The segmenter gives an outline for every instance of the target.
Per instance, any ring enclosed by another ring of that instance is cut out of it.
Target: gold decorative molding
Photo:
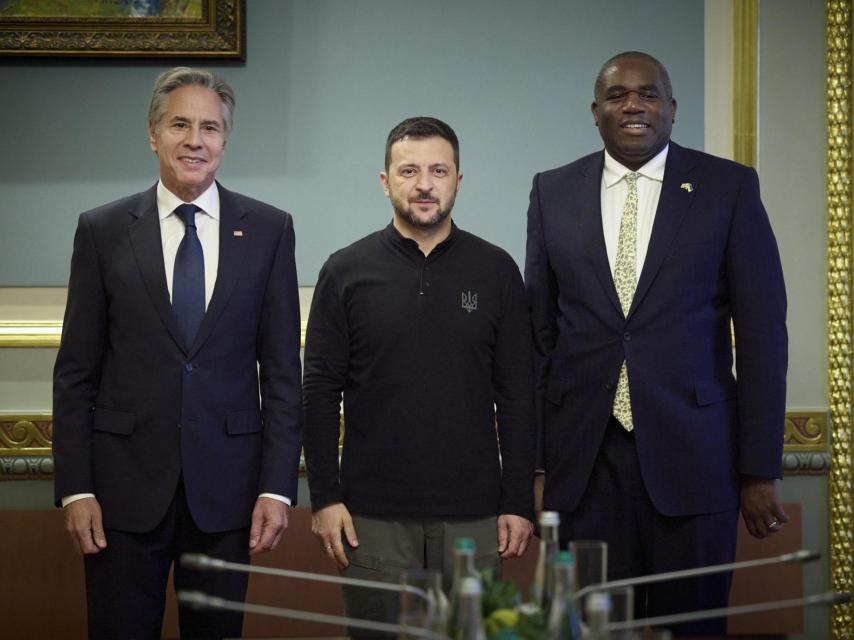
[[[28,321],[24,322],[0,321],[0,347],[38,348],[59,347],[62,328],[62,321]]]
[[[16,414],[0,414],[0,480],[37,479],[50,479],[53,474],[53,461],[51,455],[52,427],[52,416],[48,413],[26,415]]]
[[[831,465],[829,446],[828,420],[826,412],[807,411],[801,412],[791,411],[786,414],[784,434],[783,468],[785,476],[812,475],[828,475]]]
[[[827,430],[827,412],[787,412],[785,421],[784,442],[785,450],[791,452],[822,452],[828,450],[829,440]]]
[[[48,413],[22,414],[7,414],[0,411],[0,481],[7,479],[19,479],[50,478],[53,472],[52,453],[52,415]],[[786,420],[783,462],[785,475],[826,474],[829,466],[827,459],[827,443],[828,439],[826,414],[819,412],[802,412],[795,411],[786,413]],[[343,411],[340,417],[339,454],[343,446],[345,427]],[[300,471],[305,472],[305,461],[301,456]]]
[[[54,348],[59,347],[62,329],[62,321],[0,321],[0,348]],[[300,345],[304,348],[307,322],[302,320],[300,330]]]
[[[52,438],[52,416],[48,413],[32,415],[0,415],[0,456],[39,455],[50,455]]]
[[[757,73],[758,23],[759,7],[758,0],[733,0],[733,57],[733,160],[750,167],[756,167],[757,145]]]
[[[830,418],[832,429],[831,468],[829,477],[830,547],[831,580],[834,591],[854,592],[854,556],[852,510],[852,432],[852,321],[851,292],[852,276],[850,262],[852,257],[851,162],[851,68],[852,54],[851,31],[851,0],[826,0],[826,21],[827,195],[827,287],[828,383]],[[854,640],[854,604],[834,606],[832,617],[832,637],[836,640]]]

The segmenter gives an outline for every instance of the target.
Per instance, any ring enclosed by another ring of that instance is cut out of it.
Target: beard
[[[413,228],[427,229],[440,225],[450,214],[455,201],[455,193],[449,199],[445,207],[439,206],[435,212],[428,218],[419,217],[414,211],[411,203],[396,196],[392,197],[392,204],[395,215]],[[441,203],[435,199],[433,201],[440,205]]]

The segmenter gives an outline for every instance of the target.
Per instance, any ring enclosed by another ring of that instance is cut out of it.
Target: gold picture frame
[[[29,7],[21,2],[5,7],[13,13],[0,14],[0,57],[80,57],[103,58],[127,57],[144,58],[168,58],[185,57],[246,59],[245,0],[191,0],[156,3],[159,7],[174,5],[192,5],[193,11],[184,16],[168,13],[140,17],[129,13],[133,0],[105,0],[87,5],[90,15],[56,15],[48,8],[38,12],[37,7],[51,7],[50,0],[32,0],[35,15],[27,15]]]
[[[854,402],[851,383],[854,360],[852,356],[852,335],[854,331],[854,311],[851,300],[852,278],[851,260],[854,253],[854,233],[852,229],[852,136],[851,86],[852,80],[852,0],[826,0],[826,82],[827,148],[826,162],[827,180],[827,291],[828,389],[830,416],[832,427],[831,470],[828,481],[830,521],[831,584],[835,591],[851,592],[854,588],[854,528],[851,515],[854,498]],[[854,605],[850,602],[833,607],[832,636],[834,640],[854,640]]]

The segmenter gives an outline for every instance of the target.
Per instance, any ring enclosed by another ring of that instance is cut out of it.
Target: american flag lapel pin
[[[693,183],[687,182],[681,184],[680,188],[684,190],[690,194],[693,190],[694,188],[692,184]]]
[[[234,230],[233,232],[233,236],[236,237],[243,237],[244,234],[242,230]]]

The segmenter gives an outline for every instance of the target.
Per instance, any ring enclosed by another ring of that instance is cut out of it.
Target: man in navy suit
[[[779,501],[787,360],[786,297],[778,249],[761,199],[755,170],[678,145],[669,139],[677,108],[666,69],[653,56],[627,51],[606,62],[596,80],[591,110],[606,150],[535,176],[529,204],[526,279],[536,343],[536,382],[544,508],[561,511],[561,540],[590,538],[608,541],[610,579],[733,561],[739,507],[749,532],[759,539],[779,529],[788,519]],[[730,575],[666,583],[637,592],[638,615],[645,616],[727,605]],[[725,632],[725,620],[680,627],[680,634],[702,635]],[[735,376],[731,327],[735,330]]]
[[[287,525],[288,505],[295,503],[301,439],[299,316],[292,219],[286,212],[222,188],[214,179],[232,127],[234,93],[222,79],[205,71],[179,67],[158,77],[149,110],[149,140],[160,165],[160,182],[146,191],[81,214],[75,238],[62,340],[54,370],[54,443],[56,501],[64,507],[66,526],[85,563],[90,638],[160,638],[167,577],[173,563],[175,589],[197,589],[232,600],[244,599],[247,581],[244,574],[190,571],[174,562],[183,552],[200,552],[238,562],[248,562],[249,555],[275,548]],[[181,637],[242,636],[242,615],[179,609]]]

